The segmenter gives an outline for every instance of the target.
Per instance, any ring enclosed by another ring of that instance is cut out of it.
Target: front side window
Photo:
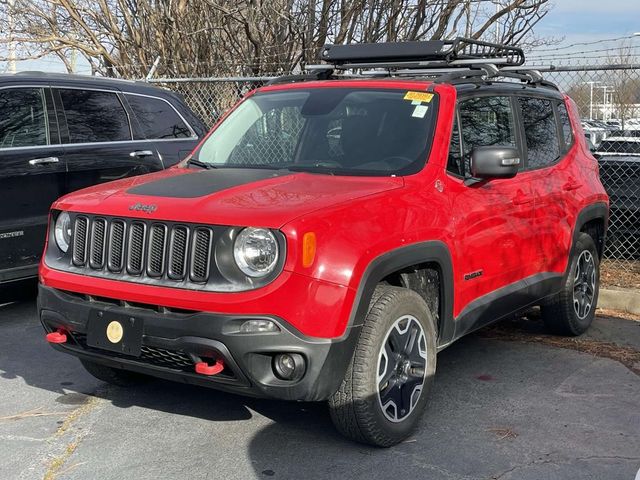
[[[470,175],[470,164],[471,154],[475,148],[485,146],[516,146],[515,137],[515,127],[510,98],[502,96],[473,98],[462,101],[459,106],[460,125],[462,140],[462,160],[465,174]]]
[[[426,160],[435,122],[437,97],[432,93],[390,89],[329,88],[301,89],[258,93],[245,101],[220,125],[196,152],[194,158],[217,167],[281,168],[339,174],[383,175],[415,173],[421,169]]]
[[[560,153],[558,131],[551,100],[537,98],[517,97],[521,108],[524,132],[526,141],[527,151],[527,169],[533,169],[542,168],[553,164],[559,159]]]
[[[0,90],[0,148],[30,147],[46,145],[49,143],[45,101],[43,89],[39,88],[9,88]]]
[[[172,107],[168,103],[161,99],[138,95],[130,94],[126,94],[126,98],[138,121],[145,139],[167,139],[190,138],[192,134],[188,127]]]
[[[128,118],[125,110],[116,94],[109,92],[74,89],[58,89],[63,106],[69,134],[68,143],[87,143],[132,140]]]

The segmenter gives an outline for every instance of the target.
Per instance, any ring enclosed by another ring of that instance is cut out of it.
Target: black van
[[[48,211],[53,201],[66,193],[95,184],[160,170],[176,164],[191,151],[206,132],[206,127],[175,93],[140,82],[49,73],[29,72],[0,76],[0,288],[15,281],[35,277],[44,243]]]

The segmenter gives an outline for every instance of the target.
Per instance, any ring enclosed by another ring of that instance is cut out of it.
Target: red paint
[[[195,369],[196,373],[203,375],[210,376],[216,375],[223,371],[224,367],[224,364],[222,360],[219,359],[212,365],[206,362],[199,362],[195,364]]]
[[[268,286],[241,293],[213,293],[128,283],[55,271],[41,263],[40,278],[48,286],[70,291],[156,305],[219,313],[277,315],[307,336],[332,338],[344,335],[363,273],[375,258],[397,248],[426,240],[439,240],[447,245],[452,257],[454,281],[454,317],[477,298],[539,272],[565,272],[576,214],[589,204],[609,201],[598,177],[597,164],[586,147],[575,104],[566,98],[576,141],[568,154],[555,166],[537,171],[519,173],[514,180],[495,180],[473,189],[464,186],[461,180],[445,173],[456,99],[456,89],[449,85],[434,85],[434,91],[440,96],[436,131],[429,159],[420,173],[400,178],[331,176],[302,173],[267,179],[198,198],[154,198],[126,193],[129,188],[164,176],[197,174],[198,170],[174,168],[146,176],[129,178],[70,194],[57,201],[52,208],[97,214],[214,224],[279,228],[287,237],[287,255],[283,273]],[[425,90],[431,83],[405,80],[338,80],[327,82],[309,82],[264,87],[263,91],[279,89],[350,87]],[[315,232],[317,249],[314,260],[308,268],[302,265],[302,238],[306,232]],[[129,211],[129,206],[135,202],[148,203],[152,200],[158,209],[151,214]],[[481,270],[482,275],[465,282],[464,275]]]
[[[67,342],[67,336],[63,329],[56,330],[58,331],[48,333],[45,338],[46,338],[47,342],[57,344],[62,344]]]

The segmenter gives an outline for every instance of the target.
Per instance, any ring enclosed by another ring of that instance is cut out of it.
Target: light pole
[[[614,87],[607,85],[603,85],[605,86],[600,86],[596,88],[602,88],[603,90],[603,120],[605,119],[607,103],[607,91],[609,88],[613,88]]]
[[[599,81],[586,81],[588,82],[583,82],[583,84],[589,84],[590,86],[590,100],[589,119],[593,121],[593,90],[594,84],[598,84],[602,82]]]

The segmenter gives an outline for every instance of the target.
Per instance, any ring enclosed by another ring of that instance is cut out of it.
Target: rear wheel
[[[411,290],[383,285],[377,288],[364,324],[352,359],[339,390],[330,398],[329,403],[332,420],[340,432],[353,440],[378,446],[388,447],[398,443],[407,437],[417,425],[424,411],[436,366],[436,333],[432,316],[424,300],[416,293]]]
[[[562,291],[541,307],[542,317],[547,327],[554,333],[562,335],[575,336],[582,334],[588,329],[594,319],[599,290],[599,258],[595,243],[587,233],[580,233],[574,249],[574,253],[571,260],[569,271]]]
[[[86,371],[96,378],[105,382],[115,385],[125,387],[135,386],[148,380],[148,378],[144,375],[124,370],[117,369],[96,363],[85,359],[80,360]]]

